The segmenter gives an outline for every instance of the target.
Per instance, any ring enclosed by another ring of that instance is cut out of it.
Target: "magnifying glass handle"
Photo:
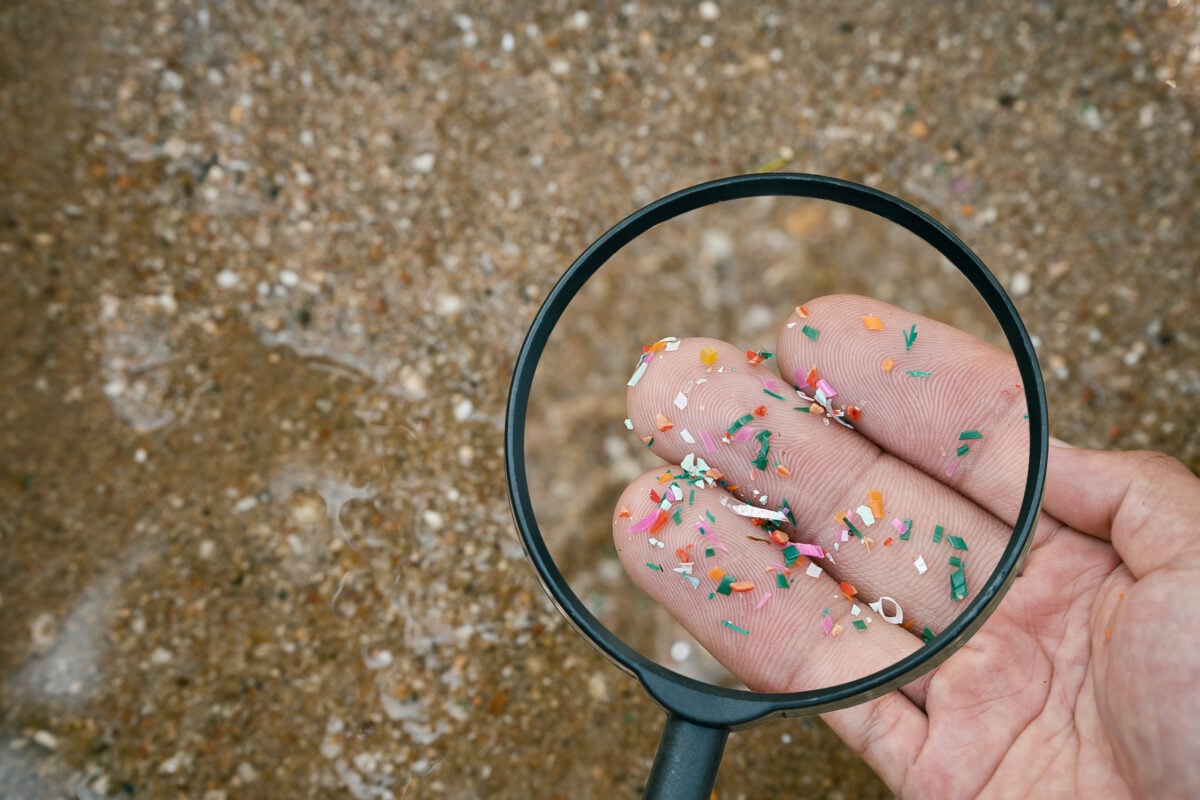
[[[643,796],[644,800],[709,800],[729,733],[728,729],[699,725],[669,713]]]

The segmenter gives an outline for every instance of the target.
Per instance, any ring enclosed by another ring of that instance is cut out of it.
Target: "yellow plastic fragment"
[[[711,346],[703,346],[699,352],[699,356],[701,363],[707,366],[714,364],[717,358],[717,350]]]
[[[885,372],[890,372],[894,366],[894,360],[889,357],[885,358],[881,365],[881,370]]]
[[[876,316],[870,315],[861,317],[866,329],[876,331],[884,330],[884,326],[881,320]]]
[[[871,489],[868,493],[868,505],[876,520],[882,519],[884,515],[883,499],[881,492]]]

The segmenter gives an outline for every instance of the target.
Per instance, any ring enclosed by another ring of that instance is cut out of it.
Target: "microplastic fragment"
[[[947,478],[952,478],[955,473],[957,466],[957,461],[951,462],[946,471],[945,474]]]
[[[802,319],[806,319],[809,314],[807,307],[802,305],[795,307],[795,313]]]
[[[719,567],[714,567],[706,574],[713,580],[719,582],[725,575],[725,571]]]
[[[964,568],[960,567],[952,572],[950,576],[951,588],[951,600],[960,601],[964,599],[969,595]]]
[[[904,535],[908,530],[908,525],[902,521],[897,518],[893,518],[892,525],[900,535]]]
[[[681,342],[677,337],[669,337],[663,341],[665,342],[665,350],[671,352],[676,351],[679,349]]]
[[[774,398],[782,401],[786,399],[786,398],[766,388],[764,388],[762,392]]]
[[[844,581],[839,584],[839,590],[848,598],[855,596],[857,592],[856,588],[850,583]]]
[[[688,444],[695,444],[696,442],[693,435],[685,428],[680,430],[680,435],[684,442]]]
[[[977,430],[967,430],[961,432],[959,435],[959,440],[975,440],[982,439],[983,435]]]
[[[870,490],[868,493],[868,504],[875,519],[881,519],[884,514],[883,500],[881,492],[877,490]]]
[[[917,330],[915,322],[909,330],[904,332],[904,338],[906,346],[906,351],[910,350],[917,337]]]
[[[786,515],[781,512],[763,508],[756,507],[748,504],[740,503],[733,503],[731,499],[723,495],[720,499],[722,504],[729,508],[730,511],[740,516],[758,519],[762,519],[774,521],[782,521],[786,520]]]
[[[903,541],[908,541],[909,539],[912,528],[912,519],[904,519],[904,529],[901,533],[899,538]]]
[[[754,583],[750,581],[735,581],[731,583],[729,588],[732,592],[743,593],[751,591],[754,589]]]
[[[755,606],[755,610],[761,609],[772,596],[771,592],[765,592],[762,597]]]
[[[933,535],[933,543],[940,543],[942,540],[944,531],[944,527],[941,525],[936,525]]]
[[[852,604],[851,610],[851,614],[856,617],[861,616],[861,611],[860,607],[856,604]]]
[[[823,378],[819,380],[817,385],[819,390],[823,393],[826,398],[833,398],[837,393],[827,381]]]
[[[945,538],[955,550],[967,551],[969,549],[964,539],[961,537],[954,535],[949,535]]]
[[[707,547],[705,550],[705,557],[711,557],[715,556],[715,549],[711,547]]]
[[[799,549],[794,544],[790,544],[783,548],[782,554],[785,560],[785,565],[789,567],[798,561],[800,557]]]
[[[927,625],[923,630],[921,635],[924,642],[928,643],[934,639],[936,635]]]
[[[710,522],[715,522],[716,520],[714,516],[712,515],[711,511],[706,510],[705,515],[706,513],[706,516]]]
[[[661,567],[651,562],[645,562],[646,566],[653,571],[658,572],[662,571]]]
[[[865,527],[870,527],[875,523],[876,519],[872,509],[866,505],[861,505],[855,510],[862,521]]]
[[[862,316],[861,319],[867,329],[875,331],[884,330],[884,326],[881,320],[877,316],[871,315],[869,316]]]
[[[815,342],[819,338],[820,331],[805,324],[802,328],[803,334],[811,340]]]
[[[775,471],[782,477],[789,477],[791,474],[790,470],[784,465],[777,462],[774,466]]]
[[[806,569],[806,575],[813,578],[817,578],[823,573],[823,569],[814,562],[809,562],[809,563]]]
[[[867,627],[867,623],[860,619],[856,619],[851,622],[855,628],[860,631],[865,631]]]
[[[709,366],[716,362],[718,353],[716,349],[711,346],[703,346],[699,352],[699,358],[702,364]]]
[[[970,444],[964,443],[958,447],[956,451],[956,455],[960,457],[965,455],[970,452]]]
[[[643,442],[647,448],[651,448],[654,443],[654,436],[648,436],[643,438]]]
[[[740,428],[737,433],[732,436],[732,441],[739,443],[749,440],[755,433],[755,429],[750,426]]]
[[[963,566],[962,560],[957,556],[951,556],[949,559],[949,566],[955,567],[959,567]]]
[[[646,516],[639,520],[628,528],[628,533],[647,531],[656,520],[659,513],[664,513],[657,509]]]
[[[675,424],[661,413],[656,413],[656,425],[660,432],[665,432],[672,429]]]
[[[734,631],[743,635],[748,635],[749,631],[735,624],[729,620],[722,620],[722,624],[726,627]]]
[[[904,619],[903,612],[899,604],[893,598],[886,596],[882,596],[876,601],[869,604],[871,608],[883,618],[887,622],[894,624],[902,624]],[[894,614],[890,615],[884,612],[883,608],[885,601],[890,603],[894,606],[895,610]]]
[[[732,435],[736,433],[744,426],[753,421],[753,414],[745,414],[734,421],[726,430],[727,434]]]
[[[923,556],[918,556],[916,560],[913,563],[918,573],[922,575],[926,573],[928,568]]]
[[[802,542],[793,544],[801,554],[813,558],[825,558],[825,551],[818,545]]]
[[[776,584],[778,588],[783,589],[789,588],[789,584],[786,576],[781,572],[777,572],[775,576]]]
[[[914,370],[905,371],[907,375],[913,377],[920,377],[922,378],[931,376],[933,372],[927,371]]]
[[[822,617],[821,627],[823,631],[827,636],[831,633],[833,626],[833,622],[831,617],[827,615]]]
[[[731,586],[735,583],[735,579],[730,574],[725,574],[722,578],[716,590],[718,594],[729,595],[733,592]]]
[[[681,410],[686,408],[688,402],[688,398],[683,392],[679,392],[674,400],[674,404],[677,408]]]
[[[767,457],[769,450],[769,444],[768,440],[772,433],[766,429],[758,433],[756,437],[760,443],[760,449],[757,457],[752,461],[752,465],[757,469],[764,471],[767,469]]]
[[[676,524],[681,524],[682,520],[682,508],[676,508],[675,512],[671,516],[672,521]]]
[[[819,378],[819,374],[815,366],[814,366],[809,369],[804,378],[805,385],[816,388]],[[801,374],[799,369],[797,369],[797,378]]]
[[[893,368],[895,363],[893,359],[888,357],[882,361],[880,369],[886,373],[889,373]]]
[[[627,383],[627,387],[636,387],[638,383],[644,375],[648,365],[648,360],[643,359],[639,364],[631,377]]]
[[[702,430],[700,433],[701,440],[705,446],[707,452],[712,453],[717,452],[717,446],[711,434],[706,430]]]
[[[630,418],[626,418],[624,421],[625,428],[629,430],[633,430],[633,423]]]

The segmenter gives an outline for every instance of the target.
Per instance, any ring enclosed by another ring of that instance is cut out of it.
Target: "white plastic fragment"
[[[903,623],[904,618],[902,609],[899,605],[893,598],[886,596],[882,596],[877,600],[869,604],[872,610],[879,614],[886,621],[893,624],[899,624]],[[896,610],[893,615],[889,615],[882,609],[885,601],[892,604]]]
[[[696,444],[696,441],[692,434],[684,427],[680,432],[681,437],[685,443],[690,444]]]
[[[915,567],[919,574],[925,574],[928,568],[923,556],[918,556],[916,560],[913,562]]]
[[[760,519],[775,521],[785,521],[787,518],[785,513],[768,509],[760,508],[748,504],[740,503],[736,503],[726,496],[720,498],[722,504],[735,514],[746,517]]]
[[[870,508],[865,505],[860,505],[856,510],[856,512],[863,522],[864,526],[869,527],[875,523],[875,518]]]
[[[687,396],[683,392],[679,392],[674,400],[674,404],[678,409],[682,410],[687,407],[688,400]]]
[[[810,561],[806,570],[806,574],[810,577],[817,578],[822,574],[824,570],[814,562]]]

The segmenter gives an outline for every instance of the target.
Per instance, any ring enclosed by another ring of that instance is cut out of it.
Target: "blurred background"
[[[513,360],[539,302],[571,260],[610,225],[657,196],[711,178],[765,168],[829,174],[873,185],[916,203],[958,233],[1007,286],[1038,345],[1055,435],[1082,446],[1162,449],[1200,470],[1200,243],[1197,190],[1200,25],[1193,2],[869,4],[587,3],[319,2],[110,2],[11,2],[0,7],[0,681],[0,796],[55,797],[625,797],[639,792],[657,741],[662,714],[636,685],[574,634],[543,595],[516,539],[504,494],[501,421]],[[744,224],[685,223],[632,252],[624,269],[660,287],[676,264],[759,278],[771,302],[758,303],[746,281],[708,309],[738,345],[768,346],[775,311],[831,290],[888,292],[922,314],[956,314],[955,290],[888,279],[881,265],[901,247],[881,233],[860,247],[843,242],[862,226],[835,214],[750,206]],[[887,798],[889,792],[818,720],[792,718],[733,735],[717,784],[720,797]],[[570,424],[591,432],[586,451],[620,474],[629,468],[620,405],[597,401]],[[628,375],[637,320],[586,310],[578,324],[618,343],[608,352]],[[838,284],[791,281],[773,265],[802,238],[809,263],[849,266]],[[598,303],[637,290],[613,277],[593,290]]]

